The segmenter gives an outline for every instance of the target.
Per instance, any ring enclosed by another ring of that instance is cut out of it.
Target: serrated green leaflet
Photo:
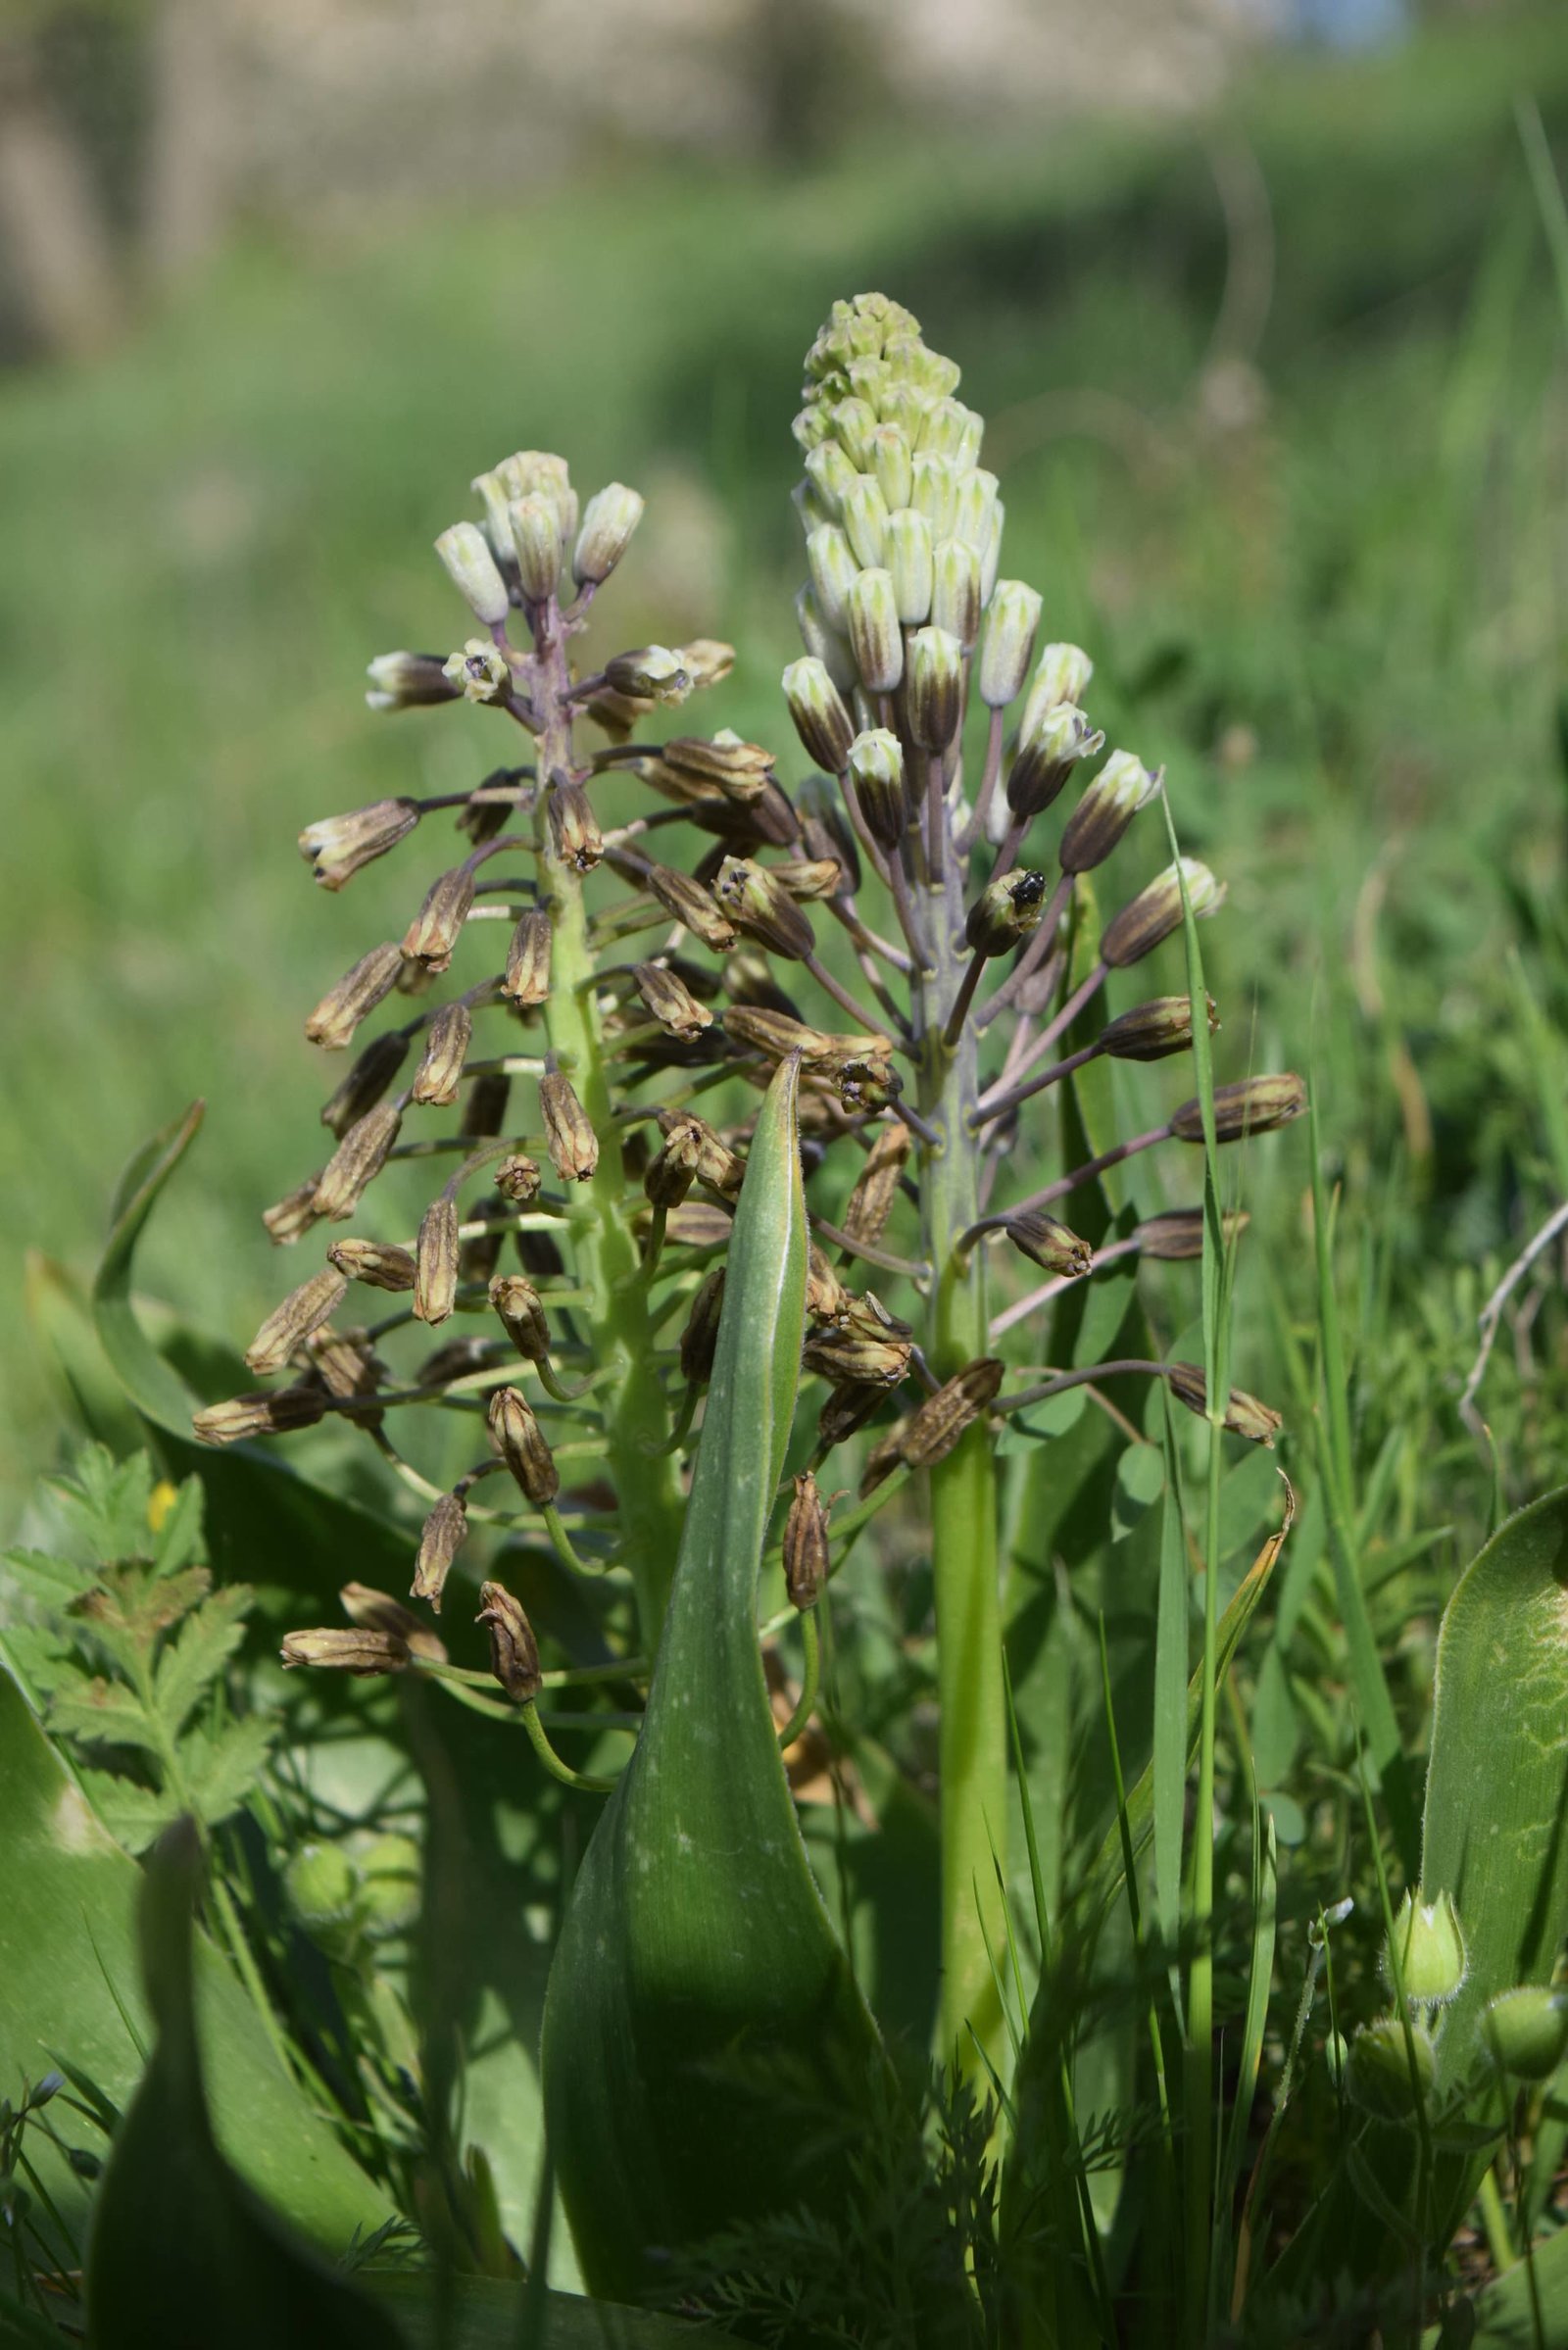
[[[561,2188],[590,2288],[633,2299],[659,2280],[649,2253],[689,2244],[749,2216],[843,2191],[846,2132],[882,2062],[875,2027],[856,1987],[806,1859],[768,1705],[756,1629],[757,1577],[794,1411],[804,1318],[807,1233],[795,1111],[796,1074],[788,1063],[773,1081],[759,1119],[729,1248],[722,1324],[668,1615],[638,1746],[596,1830],[571,1896],[547,1996],[543,2051],[547,2126]]]

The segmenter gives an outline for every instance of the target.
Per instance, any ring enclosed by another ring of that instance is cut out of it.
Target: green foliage
[[[234,1715],[227,1702],[226,1673],[243,1638],[253,1593],[242,1582],[214,1590],[211,1569],[200,1559],[202,1496],[198,1482],[155,1489],[152,1465],[144,1453],[119,1465],[106,1449],[89,1445],[73,1473],[48,1489],[62,1525],[79,1559],[18,1548],[5,1554],[0,1649],[44,1708],[47,1728],[77,1759],[80,1784],[101,1819],[130,1851],[140,1851],[182,1813],[214,1829],[239,1809],[264,1768],[276,1730],[264,1715]]]

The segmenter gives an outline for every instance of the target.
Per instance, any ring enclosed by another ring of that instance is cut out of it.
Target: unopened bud
[[[789,1600],[803,1615],[814,1607],[827,1584],[831,1570],[828,1538],[828,1514],[810,1469],[794,1478],[794,1494],[786,1520],[782,1545],[784,1578]]]
[[[1294,1072],[1258,1076],[1215,1089],[1213,1096],[1215,1141],[1227,1144],[1252,1134],[1269,1132],[1296,1119],[1306,1107],[1305,1086]],[[1196,1098],[1180,1105],[1171,1119],[1172,1133],[1186,1141],[1200,1144],[1203,1138],[1200,1099]]]
[[[412,1658],[408,1641],[392,1632],[352,1626],[301,1630],[284,1634],[280,1653],[284,1669],[306,1666],[342,1671],[361,1677],[373,1677],[406,1670]]]
[[[760,1051],[777,1062],[798,1052],[807,1069],[829,1069],[848,1058],[887,1052],[888,1039],[878,1036],[840,1036],[811,1027],[766,1005],[740,1004],[727,1009],[721,1017],[726,1033],[742,1046]]]
[[[458,1210],[454,1197],[443,1192],[429,1204],[421,1220],[416,1251],[416,1273],[414,1311],[416,1318],[433,1326],[449,1318],[455,1307],[458,1271],[459,1240]]]
[[[979,560],[973,550],[956,536],[938,542],[935,550],[930,622],[955,637],[966,653],[978,640],[982,611]]]
[[[736,926],[702,886],[674,868],[652,863],[642,877],[647,888],[668,913],[713,951],[723,953],[734,947],[738,934]]]
[[[416,1104],[445,1105],[456,1101],[472,1034],[472,1017],[467,1005],[460,1001],[443,1005],[431,1021],[424,1052],[411,1090],[411,1098]]]
[[[542,1172],[537,1162],[525,1154],[512,1154],[502,1160],[495,1172],[495,1187],[512,1204],[526,1205],[536,1199],[541,1188]]]
[[[886,729],[874,729],[856,736],[848,753],[848,770],[861,816],[872,839],[889,855],[897,850],[907,824],[905,757],[897,735]]]
[[[361,868],[398,845],[417,824],[420,812],[417,802],[409,798],[387,798],[347,814],[320,820],[304,828],[297,841],[302,855],[313,866],[314,879],[331,891],[338,891]]]
[[[1008,1240],[1029,1259],[1052,1274],[1077,1279],[1093,1270],[1093,1251],[1089,1244],[1050,1215],[1027,1211],[1008,1217],[1003,1227]]]
[[[846,636],[830,627],[823,614],[814,590],[808,585],[799,591],[795,600],[796,614],[801,636],[808,656],[821,661],[836,687],[844,694],[853,691],[857,678],[853,656]]]
[[[868,694],[894,693],[903,677],[904,644],[890,573],[880,567],[861,570],[851,588],[847,605],[850,638],[860,679]]]
[[[911,453],[907,436],[895,424],[880,424],[870,434],[870,465],[889,514],[908,507],[912,487]]]
[[[444,662],[443,674],[455,691],[475,704],[488,705],[509,703],[513,694],[513,678],[510,663],[498,646],[483,638],[470,638]]]
[[[875,476],[858,473],[854,483],[846,492],[841,509],[842,526],[856,563],[863,569],[879,567],[883,561],[888,520],[888,508]]]
[[[957,470],[952,460],[944,455],[921,449],[912,460],[910,504],[929,523],[935,543],[952,536],[956,514],[958,477]]]
[[[1359,2029],[1350,2041],[1345,2068],[1345,2084],[1348,2095],[1362,2111],[1384,2120],[1408,2122],[1427,2103],[1436,2080],[1436,2055],[1431,2035],[1422,2026],[1401,2024],[1397,2019],[1386,2018]]]
[[[449,527],[435,540],[435,549],[453,581],[479,619],[487,626],[498,626],[509,616],[510,601],[506,584],[485,535],[477,525],[465,521]]]
[[[1031,683],[1020,724],[1020,738],[1026,742],[1036,733],[1048,713],[1060,704],[1080,705],[1093,675],[1094,662],[1081,648],[1065,643],[1054,643],[1044,647]]]
[[[296,1384],[287,1388],[244,1395],[200,1410],[192,1416],[192,1429],[201,1442],[216,1445],[316,1426],[325,1414],[327,1399],[324,1389],[313,1382]]]
[[[525,1276],[497,1276],[489,1285],[489,1300],[521,1359],[538,1363],[548,1359],[550,1352],[549,1325],[537,1290]]]
[[[353,1212],[365,1191],[384,1165],[400,1131],[402,1112],[396,1103],[379,1103],[348,1130],[317,1183],[314,1205],[319,1215],[341,1221]]]
[[[1076,873],[1093,869],[1105,859],[1121,839],[1137,813],[1160,794],[1164,769],[1150,770],[1131,753],[1116,750],[1089,784],[1063,830],[1058,853],[1062,871]]]
[[[468,1532],[465,1494],[460,1490],[442,1495],[424,1520],[417,1551],[411,1595],[427,1601],[435,1612],[439,1613],[444,1586],[457,1552]]]
[[[930,752],[945,752],[956,736],[962,712],[962,649],[957,638],[940,627],[928,626],[916,630],[908,641],[906,695],[909,729],[913,742]]]
[[[820,511],[819,520],[834,521],[841,519],[844,501],[858,479],[858,469],[836,441],[825,441],[807,455],[805,466],[808,487]]]
[[[539,1102],[551,1161],[564,1181],[580,1182],[592,1178],[599,1161],[599,1144],[585,1110],[569,1080],[560,1071],[549,1071],[539,1079]]]
[[[1007,953],[1040,928],[1050,892],[1046,876],[1038,871],[1013,871],[990,882],[968,911],[965,928],[966,941],[978,955],[991,958]]]
[[[851,1242],[874,1245],[880,1240],[898,1196],[913,1142],[908,1128],[901,1122],[891,1122],[879,1132],[851,1192],[843,1213],[841,1228]]]
[[[505,1125],[510,1096],[510,1078],[503,1072],[484,1072],[475,1077],[469,1085],[459,1124],[460,1135],[465,1139],[479,1140],[491,1139],[501,1134]]]
[[[540,1508],[554,1501],[560,1490],[560,1478],[554,1456],[527,1399],[516,1387],[497,1389],[487,1406],[487,1426],[493,1446],[526,1498]]]
[[[243,1356],[248,1368],[264,1376],[279,1371],[300,1345],[334,1312],[347,1288],[347,1276],[331,1265],[309,1278],[285,1297],[266,1320]]]
[[[787,665],[781,681],[791,717],[806,751],[814,763],[832,773],[842,773],[855,734],[854,721],[823,661],[807,656]]]
[[[382,1099],[406,1059],[412,1039],[403,1029],[391,1029],[373,1038],[362,1051],[336,1090],[320,1109],[320,1121],[338,1138]]]
[[[511,936],[501,987],[502,996],[519,1008],[531,1008],[546,1001],[549,995],[553,932],[549,916],[539,909],[529,909],[520,916]]]
[[[1230,1390],[1222,1423],[1224,1430],[1271,1449],[1283,1423],[1282,1416],[1243,1390]],[[1165,1366],[1166,1383],[1181,1401],[1199,1417],[1208,1417],[1205,1376],[1200,1366],[1178,1362]]]
[[[603,582],[618,564],[645,511],[644,497],[624,484],[612,481],[587,500],[572,559],[573,575],[580,586]]]
[[[1111,1020],[1102,1033],[1099,1048],[1111,1057],[1145,1061],[1157,1060],[1190,1048],[1193,1037],[1192,1000],[1187,995],[1159,998],[1134,1007]],[[1219,1027],[1212,999],[1205,998],[1207,1027],[1211,1034]]]
[[[977,677],[979,696],[989,709],[1003,709],[1012,702],[1020,692],[1030,663],[1043,602],[1039,593],[1020,580],[998,581],[991,605]]]
[[[509,504],[508,520],[524,601],[534,605],[544,604],[554,594],[559,583],[564,553],[560,514],[553,500],[537,491]]]
[[[1101,957],[1112,968],[1125,967],[1141,959],[1183,926],[1182,881],[1185,877],[1188,901],[1195,918],[1203,918],[1216,911],[1226,893],[1206,866],[1185,856],[1153,880],[1107,924],[1101,939]]]
[[[1447,2005],[1459,1994],[1469,1970],[1465,1941],[1451,1896],[1444,1889],[1433,1904],[1424,1902],[1407,1889],[1394,1920],[1392,1934],[1386,1942],[1382,1963],[1383,1978],[1392,1991],[1401,1987],[1404,1998],[1414,2005]]]
[[[379,1632],[401,1640],[413,1655],[440,1663],[447,1660],[446,1644],[421,1619],[391,1594],[357,1582],[351,1582],[339,1589],[339,1601],[352,1624],[361,1629]]]
[[[835,524],[823,524],[812,530],[807,539],[807,555],[811,586],[824,625],[840,635],[848,634],[847,598],[859,567],[843,528]]]
[[[437,876],[403,940],[402,953],[436,975],[448,969],[454,949],[472,906],[475,886],[472,868],[466,863]]]
[[[643,1004],[662,1028],[683,1042],[694,1042],[712,1024],[712,1014],[692,993],[683,980],[663,966],[648,963],[634,965],[632,976]]]
[[[744,932],[758,939],[767,951],[799,960],[813,954],[814,938],[809,921],[767,868],[750,859],[725,857],[713,884],[714,899]]]
[[[679,1360],[682,1376],[693,1386],[705,1385],[710,1377],[716,1346],[725,1279],[724,1267],[720,1266],[709,1273],[695,1295],[679,1344]]]
[[[931,524],[925,514],[907,506],[890,514],[886,540],[885,565],[892,581],[899,620],[906,626],[920,626],[930,618],[934,581],[934,540]]]
[[[400,1293],[414,1289],[416,1273],[416,1260],[412,1252],[400,1247],[347,1237],[332,1245],[327,1251],[330,1261],[349,1279],[382,1291]]]
[[[715,786],[737,805],[752,806],[760,796],[775,764],[774,755],[762,746],[748,742],[727,728],[710,738],[677,737],[663,745],[660,757],[662,765],[678,776]]]
[[[971,550],[979,563],[985,558],[993,540],[1001,514],[998,476],[984,469],[976,468],[960,478],[956,497],[953,535]]]
[[[438,705],[455,698],[460,691],[447,674],[445,656],[400,650],[373,658],[366,669],[371,685],[366,695],[367,704],[373,710],[388,711]]]
[[[506,1588],[492,1581],[480,1586],[481,1609],[474,1620],[489,1630],[492,1674],[514,1703],[526,1703],[535,1698],[542,1685],[537,1643],[523,1607]]]
[[[771,868],[778,883],[796,903],[809,903],[837,897],[844,888],[844,869],[837,856],[828,857],[781,860]]]
[[[327,1050],[343,1050],[349,1044],[357,1027],[394,988],[403,966],[403,950],[390,941],[369,951],[325,994],[305,1022],[306,1038]]]
[[[1535,2083],[1548,2080],[1556,2071],[1568,2049],[1568,1999],[1562,1991],[1534,1984],[1507,1990],[1492,2000],[1483,2013],[1481,2030],[1489,2050],[1499,2069],[1519,2080]]]
[[[1059,704],[1047,712],[1032,734],[1022,735],[1007,779],[1007,802],[1015,814],[1034,816],[1055,800],[1077,762],[1096,754],[1103,746],[1103,734],[1092,728],[1084,713],[1073,705]]]
[[[604,674],[611,691],[630,697],[662,703],[683,701],[692,683],[681,659],[667,647],[650,646],[617,655],[605,664]]]
[[[262,1212],[262,1222],[275,1246],[292,1246],[319,1220],[319,1212],[315,1203],[320,1177],[318,1173],[310,1177],[282,1199]]]

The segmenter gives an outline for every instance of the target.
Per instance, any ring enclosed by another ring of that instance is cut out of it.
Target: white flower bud
[[[929,626],[915,631],[908,644],[906,696],[910,733],[915,743],[926,750],[944,753],[956,735],[961,716],[962,691],[962,649],[956,637],[939,627]]]
[[[858,471],[836,441],[826,441],[808,455],[805,469],[808,483],[829,520],[842,520],[845,499],[858,481]]]
[[[555,592],[560,578],[564,552],[558,508],[552,498],[541,492],[534,492],[509,505],[509,520],[523,597],[532,605],[544,604]]]
[[[644,512],[645,501],[638,492],[619,482],[612,482],[596,493],[587,503],[572,559],[573,576],[579,585],[598,584],[608,577],[621,560]]]
[[[856,562],[863,568],[879,567],[883,562],[888,521],[887,504],[874,476],[859,474],[845,496],[842,507],[843,526]]]
[[[977,465],[984,428],[983,417],[950,395],[939,400],[926,416],[918,443],[918,452],[952,459],[961,470],[966,470]]]
[[[1030,662],[1043,601],[1039,593],[1020,580],[997,582],[978,669],[978,691],[987,708],[1003,709],[1012,702],[1021,690]]]
[[[993,517],[998,506],[998,480],[995,474],[977,469],[962,477],[957,488],[953,534],[971,548],[978,558],[984,555],[989,544]]]
[[[808,585],[798,592],[795,602],[796,614],[801,636],[808,654],[821,661],[842,694],[852,693],[858,679],[852,651],[846,636],[828,627],[822,615],[820,605],[813,589]]]
[[[907,438],[897,425],[885,424],[877,427],[871,438],[871,467],[890,513],[908,506],[912,487],[911,452]]]
[[[935,550],[931,613],[932,624],[956,637],[966,652],[973,647],[979,633],[981,611],[979,565],[974,552],[955,536],[941,542]]]
[[[958,478],[957,469],[950,458],[920,450],[913,457],[911,504],[930,523],[934,540],[939,541],[952,535],[956,512]]]
[[[866,401],[853,397],[839,402],[833,411],[832,429],[851,464],[858,472],[870,469],[872,437],[877,421],[876,413]]]
[[[891,576],[884,568],[862,569],[850,590],[848,605],[851,644],[862,683],[869,694],[884,694],[896,691],[904,672],[904,645]]]
[[[490,627],[505,621],[510,608],[507,588],[487,539],[478,526],[470,522],[459,522],[440,534],[434,546],[451,578],[479,619]]]
[[[887,568],[892,579],[899,619],[906,625],[918,626],[929,620],[933,590],[934,543],[929,519],[911,508],[904,508],[890,515],[887,537]]]
[[[808,564],[820,611],[826,625],[842,634],[847,632],[847,599],[850,586],[859,567],[843,529],[835,525],[824,525],[812,531],[807,539]]]
[[[1020,742],[1029,743],[1051,710],[1061,703],[1080,704],[1093,674],[1094,665],[1090,657],[1077,646],[1055,642],[1043,648],[1020,721]]]

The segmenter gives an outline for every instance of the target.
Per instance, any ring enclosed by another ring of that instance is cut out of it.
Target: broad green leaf
[[[787,1063],[772,1083],[759,1118],[729,1250],[718,1346],[666,1623],[637,1748],[598,1825],[572,1892],[547,1996],[542,2063],[551,2149],[586,2278],[594,2291],[636,2299],[660,2282],[655,2249],[687,2246],[725,2227],[807,2200],[841,2203],[847,2187],[846,2142],[885,2061],[806,1859],[767,1699],[755,1621],[758,1573],[793,1415],[803,1329],[807,1236],[795,1108],[796,1071]]]
[[[1458,2304],[1451,2326],[1431,2328],[1422,2338],[1422,2350],[1568,2350],[1568,2229],[1560,2229],[1534,2249],[1533,2271],[1522,2261],[1482,2289],[1471,2302]]]
[[[1488,2000],[1517,1984],[1547,1982],[1568,1924],[1568,1490],[1562,1488],[1510,1518],[1468,1567],[1447,1602],[1439,1639],[1431,1754],[1426,1796],[1422,1888],[1424,1899],[1450,1892],[1465,1933],[1469,1965],[1464,1986],[1445,2017],[1440,2046],[1440,2077],[1456,2082],[1471,2065],[1481,2014]]]
[[[284,2342],[310,2350],[399,2350],[400,2330],[382,2306],[333,2270],[249,2189],[219,2152],[207,2104],[195,2011],[193,1904],[200,1881],[200,1848],[194,1824],[186,1820],[167,1833],[146,1871],[138,1908],[142,1971],[157,2036],[145,2073],[119,2130],[93,2213],[86,2289],[90,2350],[274,2350]]]
[[[105,1829],[50,1745],[11,1674],[0,1671],[0,2094],[12,2094],[61,2060],[90,2076],[117,2106],[123,2108],[141,2074],[149,2034],[135,1960],[132,1917],[141,1874]],[[204,2051],[218,2143],[250,2183],[334,2252],[389,2217],[385,2196],[356,2166],[280,2068],[255,2011],[217,1952],[198,1937],[196,1967]],[[79,2231],[85,2209],[85,2182],[64,2163],[42,2152],[49,2190],[68,2228]]]

